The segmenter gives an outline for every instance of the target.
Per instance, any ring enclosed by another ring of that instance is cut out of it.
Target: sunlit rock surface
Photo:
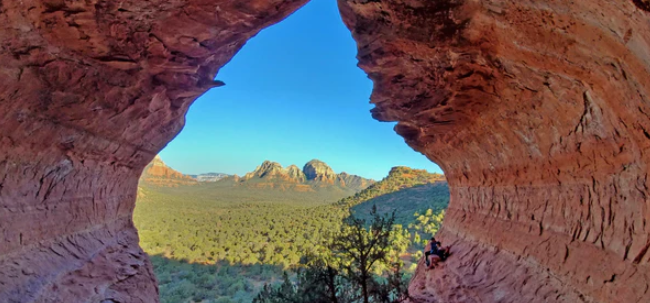
[[[254,178],[266,178],[271,179],[276,178],[281,179],[285,179],[289,178],[287,171],[283,168],[281,164],[266,160],[252,172],[250,172],[244,175],[243,179],[246,180]]]
[[[375,83],[372,99],[375,119],[400,122],[396,128],[409,145],[436,161],[445,171],[451,190],[451,203],[440,239],[446,244],[453,244],[453,256],[440,268],[427,272],[420,266],[410,288],[416,302],[650,302],[648,168],[650,140],[650,30],[647,0],[517,1],[408,0],[340,1],[343,18],[358,42],[360,65]],[[294,11],[306,1],[261,0],[239,1],[95,1],[5,0],[0,3],[0,214],[0,299],[9,302],[157,302],[157,289],[149,261],[140,249],[131,219],[139,174],[159,150],[181,130],[186,109],[199,94],[224,83],[213,80],[217,72],[251,36]]]
[[[169,187],[176,187],[186,185],[193,185],[198,183],[198,180],[188,175],[185,175],[167,166],[159,156],[156,156],[144,169],[140,178],[140,182],[156,186]]]
[[[286,172],[289,177],[291,180],[295,180],[297,182],[303,182],[307,179],[306,178],[302,170],[295,165],[291,165],[287,167]]]
[[[315,188],[328,188],[332,189],[337,188],[345,190],[351,190],[350,193],[362,190],[374,183],[374,180],[364,178],[360,176],[348,174],[344,172],[336,174],[332,168],[325,163],[319,160],[312,160],[305,164],[303,170],[295,165],[290,165],[285,168],[279,163],[266,160],[253,171],[246,174],[240,179],[240,185],[260,187],[295,189],[302,191],[314,191]]]
[[[314,159],[305,164],[303,168],[303,171],[308,181],[309,180],[318,181],[326,183],[333,183],[337,178],[336,173],[325,163],[321,161]]]

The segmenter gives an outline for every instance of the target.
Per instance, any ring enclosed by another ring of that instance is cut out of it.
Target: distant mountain
[[[352,212],[361,217],[369,219],[368,215],[372,207],[376,206],[379,213],[385,213],[396,212],[396,224],[406,224],[412,221],[414,212],[421,212],[427,209],[445,209],[449,202],[449,189],[444,175],[405,167],[393,167],[386,178],[385,178],[353,196],[346,198],[339,203],[351,208]]]
[[[239,181],[239,185],[260,188],[269,188],[292,189],[302,191],[314,191],[320,188],[326,188],[335,187],[347,190],[358,191],[366,188],[375,182],[374,180],[368,179],[355,175],[351,175],[344,172],[336,174],[330,166],[319,160],[312,160],[305,164],[302,170],[295,165],[291,165],[286,168],[276,162],[267,161],[265,161],[252,172],[245,174]]]
[[[167,166],[157,155],[144,170],[141,179],[142,183],[156,186],[169,187],[175,187],[183,185],[191,185],[211,183],[218,187],[243,187],[253,189],[273,189],[283,191],[310,192],[323,191],[331,191],[334,197],[342,198],[355,193],[366,188],[376,181],[355,175],[351,175],[344,172],[337,174],[324,162],[317,160],[313,160],[304,165],[303,170],[294,164],[285,168],[277,162],[265,161],[253,171],[248,173],[242,177],[220,173],[209,173],[197,175],[185,175]]]
[[[325,163],[319,160],[315,159],[305,164],[303,168],[303,172],[308,180],[313,181],[333,184],[336,182],[338,175]]]
[[[375,181],[371,179],[367,179],[356,175],[351,175],[344,172],[340,172],[337,176],[336,182],[342,186],[350,188],[364,189],[371,185],[375,183]]]
[[[138,197],[143,199],[148,195],[148,201],[157,197],[176,197],[189,200],[214,201],[236,205],[243,205],[247,203],[263,203],[293,205],[303,207],[330,204],[349,196],[355,194],[374,183],[373,180],[345,173],[336,174],[328,165],[321,161],[315,160],[309,162],[301,169],[295,165],[291,165],[285,168],[277,162],[265,161],[253,171],[248,173],[242,177],[217,173],[211,173],[191,176],[180,173],[167,166],[160,158],[156,157],[145,169],[140,180]]]
[[[219,180],[230,176],[230,175],[222,173],[204,173],[206,174],[192,175],[188,175],[200,182],[215,182]]]
[[[376,206],[379,213],[389,213],[395,210],[396,218],[396,223],[404,226],[413,221],[413,214],[416,212],[423,213],[428,209],[440,210],[446,209],[449,203],[449,189],[446,182],[436,182],[404,188],[397,191],[382,195],[368,200],[351,208],[351,211],[357,214],[369,214],[373,206]]]
[[[353,196],[340,202],[352,207],[368,200],[382,195],[399,191],[399,190],[409,188],[420,185],[439,183],[446,183],[446,179],[444,175],[436,173],[429,173],[428,171],[419,169],[414,169],[402,166],[398,166],[391,169],[387,177],[373,184],[366,189]]]
[[[139,189],[134,216],[134,221],[140,233],[140,243],[144,250],[152,256],[154,268],[159,277],[165,277],[160,286],[161,298],[165,297],[171,302],[183,302],[207,294],[226,298],[224,289],[237,280],[252,285],[248,292],[257,292],[263,284],[276,282],[282,276],[282,266],[295,266],[311,251],[322,251],[323,236],[340,229],[343,218],[349,214],[349,206],[359,217],[368,218],[370,208],[375,204],[381,212],[397,211],[398,222],[406,226],[413,221],[414,211],[448,204],[449,195],[444,176],[404,167],[393,168],[387,177],[359,192],[355,189],[366,186],[373,181],[344,173],[337,174],[323,162],[318,160],[307,163],[302,169],[294,165],[283,168],[280,164],[267,161],[243,177],[229,176],[214,182],[199,182],[192,186],[163,187],[142,185]],[[249,264],[262,264],[266,273],[260,276],[259,271],[250,270]],[[411,261],[401,254],[406,269]],[[240,301],[242,292],[238,291],[233,295]],[[416,251],[423,247],[416,243]],[[204,283],[208,279],[216,283]],[[211,270],[200,270],[202,266]]]
[[[299,182],[301,175],[292,167],[285,169],[277,162],[273,162],[266,160],[252,172],[245,174],[241,179],[242,182],[244,182],[255,179],[280,180],[288,181],[293,182]],[[291,175],[289,172],[290,169]]]
[[[193,185],[197,183],[197,180],[187,175],[185,175],[177,171],[166,165],[158,155],[145,167],[141,176],[140,181],[148,184],[165,187],[175,187],[183,185]]]

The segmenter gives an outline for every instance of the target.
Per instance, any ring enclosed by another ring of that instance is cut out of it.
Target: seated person
[[[433,236],[429,242],[429,243],[425,249],[425,262],[428,268],[431,266],[431,262],[433,260],[434,265],[441,261],[444,261],[448,255],[449,249],[441,247],[441,242],[437,241]],[[430,261],[429,257],[431,256],[431,261]]]

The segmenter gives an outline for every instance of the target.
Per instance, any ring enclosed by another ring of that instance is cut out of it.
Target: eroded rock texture
[[[216,73],[251,36],[291,13],[306,1],[276,0],[226,1],[212,0],[166,1],[40,0],[2,0],[0,4],[0,146],[0,302],[158,302],[157,288],[148,259],[138,246],[138,236],[131,220],[139,174],[152,158],[183,127],[185,110],[195,98],[210,88],[222,84],[213,80]]]
[[[376,83],[372,96],[374,118],[384,121],[400,121],[396,128],[409,145],[439,163],[446,173],[451,190],[451,202],[440,237],[444,244],[453,244],[453,257],[439,269],[428,271],[420,266],[410,288],[415,302],[650,302],[650,236],[650,215],[648,165],[650,158],[650,14],[642,9],[644,1],[534,1],[530,0],[472,1],[451,0],[431,1],[339,1],[343,16],[359,45],[360,65]]]
[[[375,82],[373,116],[382,121],[400,121],[396,129],[412,147],[439,163],[446,173],[451,189],[451,203],[440,239],[454,245],[452,258],[442,267],[428,273],[420,267],[410,289],[417,302],[650,302],[648,172],[650,137],[650,76],[650,19],[646,0],[535,1],[531,0],[405,0],[339,1],[343,16],[359,45],[360,65]],[[186,109],[199,94],[222,83],[212,80],[221,66],[255,33],[291,13],[306,1],[274,0],[226,1],[215,0],[145,1],[3,0],[0,4],[0,230],[0,298],[6,302],[157,302],[157,291],[148,260],[137,245],[137,234],[131,221],[138,177],[146,163],[181,129]]]

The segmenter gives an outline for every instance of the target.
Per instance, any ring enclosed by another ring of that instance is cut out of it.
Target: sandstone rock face
[[[252,172],[246,174],[243,178],[245,180],[251,179],[255,177],[260,178],[280,178],[287,177],[286,172],[282,165],[276,162],[267,161],[265,161]]]
[[[288,175],[291,180],[296,180],[296,182],[303,182],[307,179],[305,175],[301,169],[295,165],[289,165],[286,170]]]
[[[358,43],[360,65],[374,82],[372,116],[383,121],[399,121],[396,130],[411,146],[442,166],[450,185],[451,201],[439,239],[453,246],[453,256],[439,269],[427,271],[421,265],[409,289],[418,302],[650,302],[650,213],[648,167],[650,156],[650,15],[639,7],[639,1],[540,1],[524,0],[476,1],[372,1],[339,1],[343,17]]]
[[[156,186],[171,187],[175,187],[183,185],[190,185],[197,184],[197,180],[191,176],[185,175],[167,166],[159,156],[156,156],[144,169],[139,181]]]
[[[248,173],[239,180],[239,185],[260,187],[292,189],[297,189],[309,191],[314,191],[314,187],[324,187],[358,191],[363,190],[375,182],[373,180],[364,178],[356,175],[350,175],[346,173],[337,174],[325,163],[319,160],[313,160],[304,165],[303,171],[295,165],[290,165],[284,169],[279,163],[266,160],[253,171]]]
[[[154,157],[182,128],[186,110],[193,100],[208,89],[223,84],[213,80],[218,70],[258,31],[282,19],[306,2],[288,0],[212,1],[102,1],[2,0],[0,4],[0,146],[0,302],[158,302],[157,286],[147,257],[138,246],[138,237],[131,218],[135,201],[138,179],[143,169]]]
[[[453,256],[442,267],[429,272],[420,267],[410,289],[417,302],[650,302],[650,215],[648,173],[650,138],[650,17],[646,0],[535,1],[531,0],[339,0],[342,16],[358,43],[360,65],[375,83],[372,99],[375,119],[399,122],[396,128],[410,146],[437,162],[446,172],[452,199],[440,240],[453,246]],[[211,87],[223,85],[213,77],[244,43],[261,29],[285,17],[307,1],[277,0],[97,1],[5,0],[0,3],[0,223],[0,298],[7,302],[157,302],[157,290],[149,262],[138,246],[138,237],[131,220],[138,178],[143,168],[182,127],[185,111],[194,99]]]
[[[375,180],[368,179],[355,175],[351,175],[344,172],[340,172],[342,173],[337,174],[337,178],[336,183],[342,186],[352,188],[364,189],[373,184]]]
[[[303,168],[303,171],[308,181],[309,180],[318,181],[328,183],[334,183],[337,178],[336,174],[331,167],[330,167],[325,163],[319,160],[314,159],[305,164]]]

